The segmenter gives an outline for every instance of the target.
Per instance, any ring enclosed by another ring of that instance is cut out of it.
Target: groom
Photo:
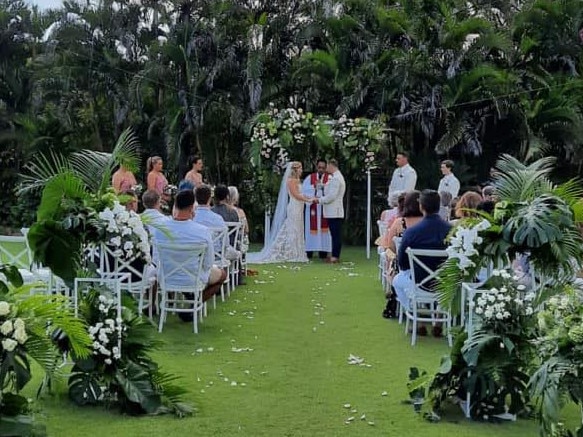
[[[338,169],[338,162],[334,159],[328,160],[327,169],[329,176],[328,183],[325,188],[325,195],[319,198],[315,198],[313,202],[323,205],[323,216],[327,219],[332,241],[332,251],[329,263],[338,263],[340,255],[342,243],[342,224],[344,217],[343,199],[345,192],[345,182],[341,173]]]

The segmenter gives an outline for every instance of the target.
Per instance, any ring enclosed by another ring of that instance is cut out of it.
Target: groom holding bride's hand
[[[330,174],[326,188],[326,194],[319,198],[314,198],[311,202],[322,204],[323,208],[323,216],[327,219],[332,242],[332,251],[329,263],[338,263],[340,255],[342,243],[342,224],[344,217],[343,199],[345,192],[345,182],[341,173],[338,169],[338,164],[336,160],[330,159],[327,165],[327,172]]]

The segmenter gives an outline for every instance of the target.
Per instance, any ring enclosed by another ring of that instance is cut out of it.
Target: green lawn
[[[306,266],[262,266],[259,276],[248,278],[248,285],[237,289],[227,302],[218,304],[201,326],[199,335],[193,334],[191,324],[185,324],[171,316],[162,336],[167,344],[156,356],[165,370],[183,376],[183,385],[191,391],[188,400],[198,409],[194,417],[183,419],[169,417],[127,417],[99,408],[78,408],[68,401],[62,385],[53,397],[46,396],[42,404],[49,434],[53,436],[81,436],[94,434],[109,436],[214,435],[285,436],[341,436],[345,435],[434,436],[536,436],[538,427],[531,420],[499,425],[468,422],[460,415],[453,421],[430,424],[414,414],[411,406],[402,403],[407,397],[406,385],[408,368],[415,365],[432,371],[437,367],[440,356],[448,351],[445,339],[421,337],[416,347],[411,347],[409,338],[398,323],[381,317],[384,300],[377,277],[376,258],[366,260],[363,248],[347,248],[342,258],[355,264],[327,265],[316,261]],[[349,365],[346,360],[351,353],[362,357],[370,367]],[[577,412],[568,410],[568,420],[574,421]],[[344,424],[349,416],[356,418],[349,424]],[[231,348],[250,349],[234,353]],[[359,420],[364,413],[367,420]]]

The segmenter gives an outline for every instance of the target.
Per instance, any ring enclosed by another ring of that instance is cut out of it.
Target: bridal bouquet
[[[113,250],[113,255],[129,260],[139,258],[147,262],[150,262],[150,244],[148,234],[139,215],[132,211],[127,211],[126,208],[117,201],[115,201],[112,208],[107,207],[98,214],[98,227],[101,231],[101,241]]]

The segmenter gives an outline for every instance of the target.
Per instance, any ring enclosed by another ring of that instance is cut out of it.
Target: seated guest
[[[389,230],[394,223],[399,217],[403,217],[404,205],[407,192],[399,191],[397,198],[397,212],[396,214],[387,224],[386,230],[375,240],[374,244],[381,248],[388,249],[390,241],[388,235]],[[381,215],[381,220],[383,220],[383,215]]]
[[[431,190],[424,190],[419,197],[419,202],[421,211],[425,217],[418,224],[406,230],[403,234],[397,257],[400,272],[395,277],[392,284],[396,292],[398,301],[407,309],[409,302],[407,295],[407,291],[413,284],[410,271],[409,258],[406,250],[410,247],[416,249],[432,249],[442,250],[446,248],[445,240],[451,228],[450,224],[442,219],[439,215],[440,203],[440,198],[438,192]],[[443,260],[432,258],[426,258],[423,262],[432,270],[437,269]],[[426,271],[419,269],[414,271],[418,282],[423,280],[427,275]]]
[[[229,205],[237,212],[240,222],[243,223],[243,229],[244,235],[249,235],[249,227],[245,211],[239,207],[239,193],[237,187],[233,186],[228,186],[229,194]]]
[[[489,185],[482,188],[482,195],[483,201],[491,201],[495,203],[497,201],[494,187]]]
[[[194,218],[195,222],[210,228],[225,228],[226,226],[225,221],[222,216],[212,211],[210,206],[211,198],[211,188],[207,185],[204,184],[197,187],[195,191],[195,196],[197,204],[196,210],[196,214]]]
[[[154,225],[170,220],[169,217],[165,215],[161,212],[161,198],[157,191],[151,190],[147,190],[142,196],[142,202],[145,208],[141,215],[145,220],[147,226]]]
[[[154,240],[155,244],[164,243],[186,243],[203,244],[207,247],[200,274],[200,279],[202,283],[207,285],[203,292],[203,300],[207,300],[218,292],[227,275],[225,271],[214,266],[214,251],[212,238],[209,230],[204,226],[197,223],[193,220],[194,210],[194,193],[190,190],[179,191],[175,199],[175,208],[176,212],[173,218],[169,220],[165,223],[167,230],[163,231],[156,229],[154,231]],[[185,286],[190,285],[185,283]]]
[[[230,200],[230,195],[229,190],[225,185],[220,185],[215,188],[215,206],[213,206],[212,211],[218,214],[223,218],[225,222],[239,222],[239,217],[237,211],[232,208],[229,204]]]
[[[400,216],[399,199],[404,199],[404,195],[407,194],[399,190],[392,192],[388,199],[390,209],[385,210],[381,213],[380,220],[386,223],[387,228],[390,227],[395,219]]]
[[[180,182],[178,186],[178,191],[187,190],[192,190],[194,193],[195,185],[190,181],[185,179]]]
[[[392,251],[393,257],[396,253],[396,249],[394,241],[394,237],[401,237],[406,229],[410,228],[420,222],[423,217],[423,213],[421,212],[419,202],[420,192],[416,190],[408,192],[405,196],[402,217],[396,219],[386,234],[386,247]]]
[[[482,197],[477,193],[472,191],[468,191],[462,195],[456,205],[455,210],[455,215],[457,219],[460,219],[468,217],[475,217],[476,215],[475,211],[482,200]]]

